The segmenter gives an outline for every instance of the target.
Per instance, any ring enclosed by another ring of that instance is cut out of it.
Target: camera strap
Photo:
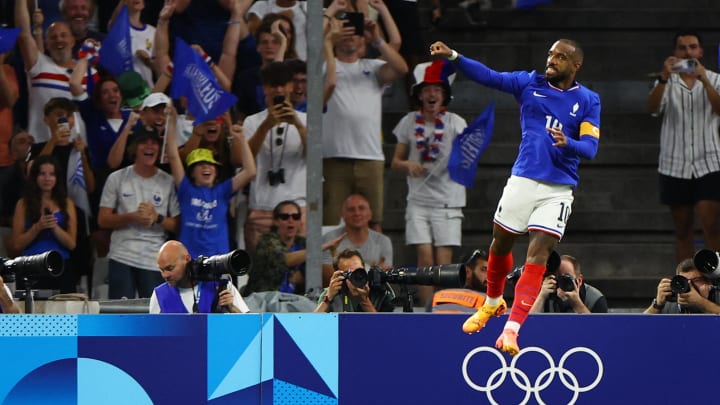
[[[270,139],[270,166],[271,170],[282,168],[282,163],[284,154],[284,150],[287,142],[287,135],[289,124],[285,123],[284,127],[279,125],[275,127],[269,131]],[[274,165],[274,158],[273,147],[275,143],[275,138],[273,138],[273,131],[278,135],[283,134],[282,142],[279,160],[277,168]],[[275,131],[272,130],[275,129]]]

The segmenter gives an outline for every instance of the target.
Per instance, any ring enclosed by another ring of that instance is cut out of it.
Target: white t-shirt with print
[[[167,217],[174,217],[180,214],[179,206],[173,178],[167,173],[159,169],[154,176],[147,178],[138,176],[132,165],[111,173],[108,177],[104,187],[99,207],[114,209],[116,213],[121,214],[135,212],[141,202],[152,202],[157,212]],[[157,223],[149,227],[143,226],[132,222],[126,227],[113,230],[108,258],[130,266],[153,271],[159,271],[157,264],[157,253],[162,245],[167,239],[166,231]]]

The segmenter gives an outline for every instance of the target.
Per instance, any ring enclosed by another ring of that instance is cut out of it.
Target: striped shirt
[[[677,74],[673,74],[669,79],[662,97],[659,114],[663,114],[660,141],[659,165],[658,170],[660,174],[676,178],[688,179],[701,177],[710,173],[720,171],[720,145],[719,134],[720,116],[714,113],[703,84],[700,80],[696,80],[692,88],[688,88],[684,81]],[[706,74],[709,81],[716,90],[720,91],[720,75],[706,69]]]
[[[64,97],[72,101],[73,97],[70,90],[69,81],[72,71],[55,63],[51,58],[39,52],[37,62],[27,71],[29,95],[29,110],[28,132],[33,136],[36,143],[46,142],[50,140],[51,134],[48,126],[44,121],[44,105],[53,97]],[[75,126],[72,133],[85,135],[85,126],[79,113],[75,113]],[[97,73],[93,67],[92,71],[93,79],[97,81],[98,77]],[[84,88],[86,83],[86,75],[82,83]]]

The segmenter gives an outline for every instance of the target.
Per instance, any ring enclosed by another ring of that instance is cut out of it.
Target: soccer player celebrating
[[[560,39],[551,46],[547,56],[545,76],[534,71],[497,72],[479,62],[462,56],[442,42],[434,42],[430,48],[431,55],[439,56],[455,62],[456,67],[468,77],[486,86],[512,94],[519,101],[522,137],[518,155],[494,215],[493,238],[490,248],[487,278],[487,299],[482,307],[463,324],[463,332],[474,333],[482,329],[490,318],[504,314],[507,307],[502,295],[506,276],[513,266],[512,247],[519,236],[529,231],[529,244],[523,272],[515,287],[514,304],[503,331],[495,343],[497,348],[512,355],[519,353],[517,341],[518,332],[534,302],[541,286],[547,260],[564,233],[573,200],[573,191],[578,182],[577,170],[580,158],[591,159],[596,155],[599,140],[600,108],[599,96],[574,80],[583,62],[583,52],[578,43],[568,39]]]

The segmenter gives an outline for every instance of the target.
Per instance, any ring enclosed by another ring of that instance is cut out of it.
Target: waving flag
[[[0,28],[0,53],[4,53],[8,52],[13,49],[16,42],[18,36],[22,28]]]
[[[197,125],[221,115],[237,102],[237,98],[232,94],[227,92],[221,88],[210,68],[201,55],[181,39],[177,37],[175,47],[175,55],[173,63],[174,67],[171,94],[173,98],[186,97],[188,101],[188,109],[195,117],[194,125]]]
[[[77,207],[80,208],[85,216],[86,231],[89,235],[89,223],[88,218],[91,214],[89,201],[82,162],[82,157],[81,152],[73,148],[69,155],[66,185],[68,195]]]
[[[109,71],[113,76],[118,77],[125,71],[133,70],[133,55],[131,47],[130,27],[128,11],[126,6],[122,6],[121,10],[101,46],[99,64]]]
[[[459,135],[454,140],[450,156],[448,160],[448,169],[449,175],[452,180],[469,188],[473,185],[477,168],[478,159],[488,145],[491,139],[494,125],[494,106],[491,102],[486,109]]]

